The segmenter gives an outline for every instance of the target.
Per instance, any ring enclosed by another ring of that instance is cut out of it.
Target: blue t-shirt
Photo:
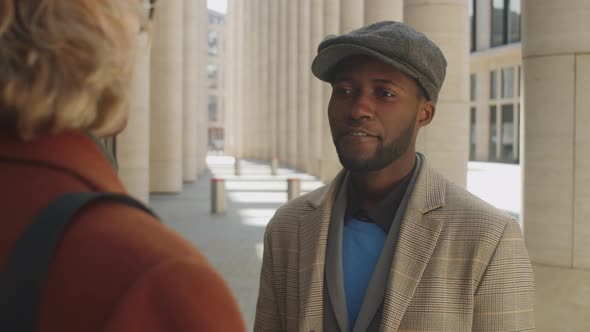
[[[384,244],[387,235],[376,223],[364,222],[350,217],[344,224],[342,243],[342,261],[344,285],[349,322],[349,327],[353,328],[355,324],[363,302],[365,294]]]

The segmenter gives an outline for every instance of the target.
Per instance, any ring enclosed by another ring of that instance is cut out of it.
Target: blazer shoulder
[[[444,220],[447,225],[451,227],[456,227],[467,228],[481,235],[489,235],[494,234],[493,237],[500,237],[509,222],[516,222],[515,217],[511,215],[506,211],[501,210],[484,201],[467,190],[445,179],[446,192],[445,193],[445,205],[438,210],[434,211],[433,215]]]
[[[267,229],[281,228],[281,225],[297,222],[301,217],[318,208],[323,201],[329,189],[329,185],[325,185],[319,188],[318,188],[311,192],[302,195],[286,203],[277,209],[267,226]]]

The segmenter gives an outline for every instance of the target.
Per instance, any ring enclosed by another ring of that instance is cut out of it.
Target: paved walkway
[[[150,204],[166,223],[192,242],[204,252],[228,283],[236,297],[245,319],[249,330],[252,330],[255,310],[262,253],[262,240],[266,224],[277,208],[286,202],[286,179],[290,177],[298,177],[302,179],[302,192],[308,192],[322,185],[320,181],[310,175],[298,173],[290,169],[280,167],[277,176],[271,176],[269,164],[251,161],[242,161],[242,177],[233,176],[233,158],[221,156],[208,156],[209,171],[194,183],[186,184],[183,193],[179,195],[151,195]],[[520,170],[519,166],[485,163],[469,163],[468,189],[489,202],[518,216],[520,209]],[[226,179],[227,197],[227,212],[223,215],[210,215],[210,181],[211,177],[221,177]]]

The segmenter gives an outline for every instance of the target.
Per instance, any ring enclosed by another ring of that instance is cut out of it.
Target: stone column
[[[183,180],[191,182],[196,180],[198,168],[197,161],[199,150],[199,133],[198,133],[200,121],[198,112],[199,94],[202,84],[198,81],[201,75],[200,60],[200,55],[202,38],[198,38],[202,22],[200,22],[199,17],[202,13],[200,6],[200,1],[190,0],[184,0],[184,15],[183,22],[184,26],[183,37],[183,111],[182,121],[183,127],[182,131],[183,137]]]
[[[341,22],[340,31],[342,33],[346,33],[363,26],[364,14],[364,1],[354,0],[340,0],[341,5],[340,10],[340,18]]]
[[[279,103],[279,85],[276,83],[280,81],[279,52],[279,34],[280,30],[279,15],[279,1],[275,0],[268,0],[270,25],[269,28],[269,42],[268,46],[269,56],[269,92],[267,97],[269,102],[269,112],[270,138],[268,142],[270,158],[278,157],[279,149],[279,112],[280,108]]]
[[[322,122],[323,118],[326,117],[327,112],[324,107],[323,96],[322,92],[324,83],[311,74],[309,80],[310,91],[309,116],[310,135],[309,148],[308,173],[320,177],[320,162],[322,158],[322,143],[323,137],[322,133],[323,129]],[[310,47],[310,53],[313,58],[317,52],[317,48],[324,36],[324,0],[311,0]]]
[[[278,156],[281,162],[287,163],[288,159],[288,153],[287,114],[288,102],[287,98],[288,90],[288,71],[287,69],[288,65],[287,61],[288,47],[287,21],[288,13],[288,0],[277,0],[279,3],[279,24],[280,22],[279,30],[279,76],[277,77],[279,89],[278,90],[278,94],[279,106],[277,110],[278,114],[278,136],[279,140],[278,151]]]
[[[299,28],[298,37],[298,51],[299,65],[297,78],[298,82],[297,94],[299,103],[297,108],[298,124],[297,132],[298,136],[297,146],[298,146],[297,168],[308,172],[310,132],[309,120],[310,116],[310,110],[309,106],[310,96],[310,91],[311,63],[313,55],[310,45],[310,38],[311,31],[310,27],[311,21],[311,0],[298,0],[298,24]]]
[[[448,62],[445,81],[439,95],[434,120],[430,125],[420,130],[417,145],[418,151],[424,153],[429,162],[450,180],[463,187],[466,185],[467,166],[469,149],[469,110],[468,103],[469,81],[469,31],[468,0],[433,0],[426,2],[422,0],[405,0],[404,18],[406,23],[428,36],[432,40],[441,48]]]
[[[208,17],[207,0],[193,0],[200,3],[197,14],[199,22],[198,30],[194,32],[199,36],[198,50],[199,58],[198,68],[196,72],[200,99],[197,102],[197,118],[199,121],[197,132],[198,141],[197,148],[197,167],[199,176],[203,174],[206,168],[206,160],[208,149],[208,122],[209,118],[208,113],[208,88],[207,75],[208,53]],[[220,49],[223,41],[222,36],[220,39]],[[218,102],[222,105],[221,101]]]
[[[258,9],[260,14],[259,19],[259,28],[258,30],[260,34],[258,42],[259,58],[259,74],[261,78],[261,82],[258,97],[260,112],[260,120],[259,118],[260,129],[257,153],[257,158],[261,160],[270,160],[270,145],[271,133],[270,112],[269,104],[270,104],[270,64],[270,45],[269,41],[270,29],[270,3],[277,0],[259,0],[259,4]]]
[[[380,21],[387,20],[391,20],[401,22],[403,21],[404,1],[402,0],[365,0],[364,11],[364,24],[366,25]]]
[[[234,110],[235,120],[235,152],[234,157],[238,159],[243,158],[244,142],[244,123],[243,123],[245,108],[245,100],[244,96],[245,86],[245,67],[246,63],[245,59],[246,55],[246,46],[244,41],[245,37],[245,1],[241,0],[236,0],[236,30],[235,39],[236,51],[234,55],[236,60],[235,81],[235,106]]]
[[[327,110],[332,90],[329,84],[322,82],[323,88],[323,103],[322,140],[322,158],[320,164],[319,176],[322,181],[326,182],[331,180],[336,174],[342,168],[337,156],[334,144],[332,139]],[[341,7],[340,0],[324,0],[324,35],[333,34],[339,34],[341,30],[340,19],[340,15]]]
[[[287,58],[288,71],[287,78],[287,98],[288,102],[287,115],[288,120],[287,127],[288,166],[297,167],[298,157],[298,138],[303,134],[299,131],[298,120],[298,116],[300,100],[297,94],[298,84],[298,72],[299,68],[298,59],[298,37],[300,26],[298,26],[298,1],[287,0],[288,8],[288,14],[287,19],[288,25],[287,29],[288,33]]]
[[[536,320],[539,331],[584,331],[588,329],[590,306],[590,217],[590,125],[590,43],[590,2],[583,0],[564,0],[559,2],[546,0],[525,1],[522,8],[523,16],[522,51],[523,55],[525,109],[524,114],[523,173],[523,217],[525,240],[534,267],[536,290]]]
[[[150,116],[149,98],[150,86],[150,38],[147,33],[141,33],[139,37],[137,58],[134,69],[134,74],[132,82],[129,114],[127,127],[117,138],[117,158],[119,169],[119,175],[125,187],[131,196],[133,196],[145,203],[149,203],[149,176]]]
[[[182,191],[182,124],[183,110],[182,103],[183,39],[183,0],[158,1],[152,34],[151,83],[150,102],[151,106],[150,121],[150,188],[151,192],[176,193]]]
[[[225,49],[224,76],[225,81],[223,94],[225,102],[224,121],[224,153],[228,155],[233,155],[235,151],[235,92],[236,50],[236,31],[237,27],[236,20],[237,19],[236,12],[237,0],[228,0],[227,12],[225,17],[226,37]]]

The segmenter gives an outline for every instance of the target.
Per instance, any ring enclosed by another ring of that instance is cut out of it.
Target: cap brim
[[[334,69],[338,63],[347,58],[353,56],[364,55],[372,57],[382,62],[390,65],[396,69],[417,80],[418,76],[417,73],[408,66],[396,59],[388,57],[380,53],[365,47],[354,44],[335,44],[327,47],[319,52],[313,61],[311,69],[313,74],[322,81],[331,82]]]

